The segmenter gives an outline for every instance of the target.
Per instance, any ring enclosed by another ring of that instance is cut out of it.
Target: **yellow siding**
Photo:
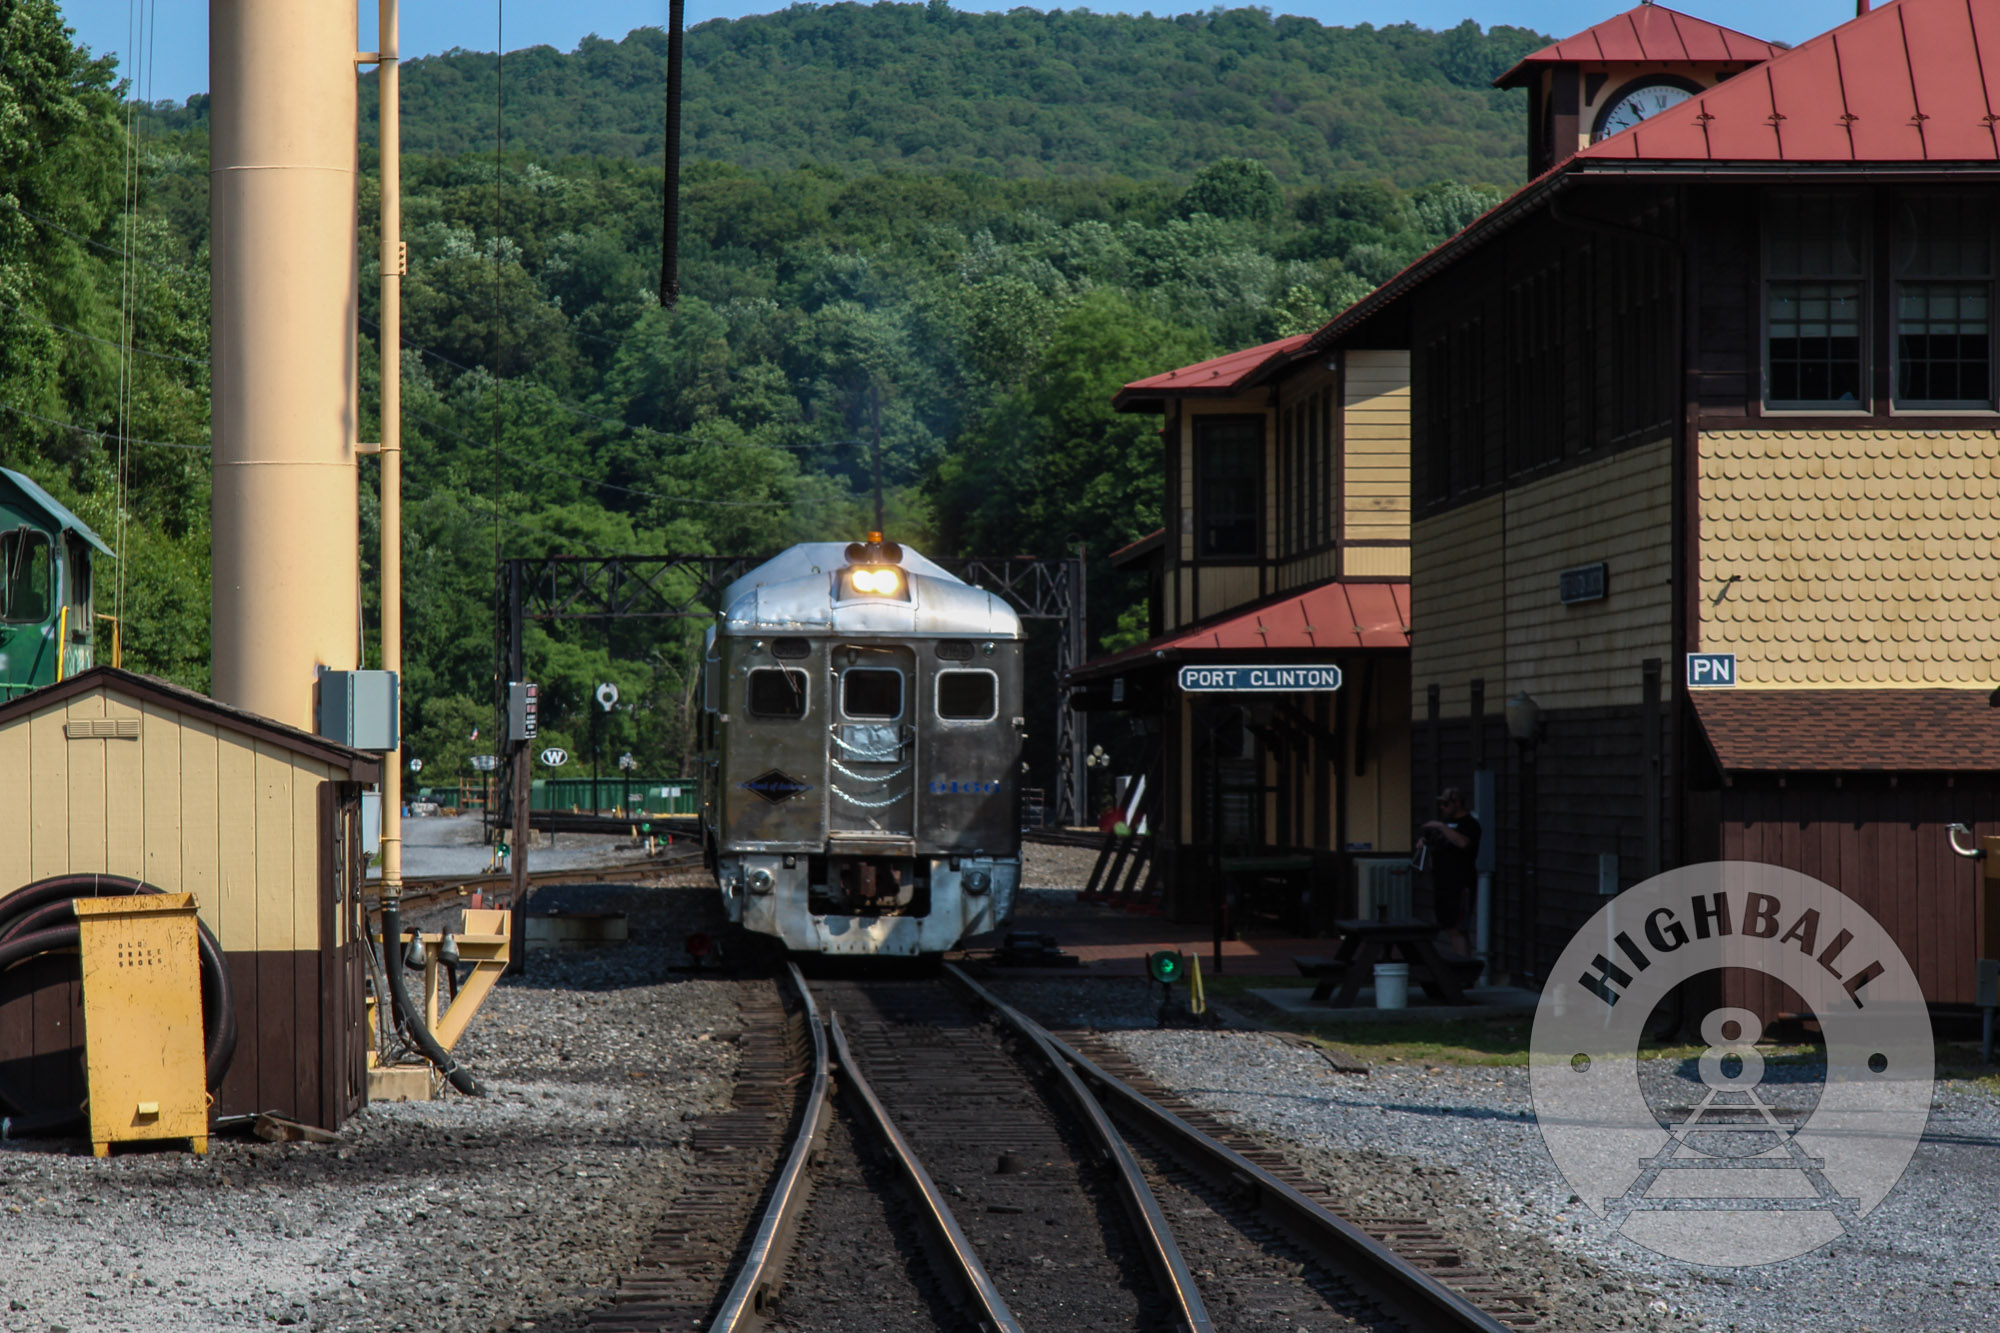
[[[94,872],[137,876],[168,892],[195,893],[202,918],[228,951],[318,948],[318,786],[336,776],[327,766],[269,744],[255,744],[202,718],[98,689],[0,725],[0,889],[55,874]],[[140,719],[137,738],[66,736],[67,722],[107,717]]]
[[[1700,440],[1700,649],[1736,652],[1740,683],[1772,688],[1991,686],[2000,634],[2000,479],[1992,463],[2000,432],[1972,429],[1956,431],[1816,431],[1706,433]]]
[[[1343,408],[1342,537],[1355,540],[1409,540],[1409,353],[1402,351],[1351,351],[1345,354],[1346,390]]]
[[[1199,582],[1198,612],[1201,619],[1211,617],[1236,605],[1252,601],[1260,596],[1260,571],[1255,567],[1223,566],[1206,566],[1197,568],[1196,577]]]
[[[1410,577],[1410,548],[1404,545],[1389,547],[1349,547],[1344,554],[1345,574],[1352,577]]]
[[[1671,652],[1671,447],[1661,440],[1419,522],[1413,556],[1413,707],[1421,714],[1427,684],[1439,683],[1444,716],[1464,716],[1469,710],[1469,681],[1483,677],[1490,711],[1515,691],[1527,690],[1543,708],[1584,708],[1637,702],[1641,689],[1641,662]],[[1608,565],[1608,596],[1600,601],[1565,606],[1558,600],[1560,571],[1601,561]]]
[[[1525,688],[1543,708],[1582,708],[1639,702],[1642,662],[1649,657],[1666,658],[1672,650],[1671,523],[1672,477],[1670,444],[1664,441],[1619,453],[1513,492],[1507,497],[1507,695]],[[1565,606],[1558,599],[1560,571],[1600,561],[1608,563],[1608,595],[1604,600]]]
[[[1504,619],[1502,612],[1502,499],[1496,495],[1416,523],[1413,536],[1411,587],[1412,612],[1412,708],[1421,716],[1426,687],[1433,682],[1441,683],[1444,715],[1459,716],[1469,712],[1468,680],[1477,676],[1486,680],[1489,698],[1503,677]]]

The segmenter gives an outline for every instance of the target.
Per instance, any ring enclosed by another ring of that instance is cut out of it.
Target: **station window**
[[[776,667],[752,669],[748,677],[748,711],[754,718],[793,719],[804,717],[807,711],[808,685],[806,672]]]
[[[998,715],[997,676],[990,670],[945,670],[938,673],[936,680],[936,709],[940,719],[963,721],[991,721]]]
[[[1991,327],[1993,273],[1991,212],[1984,202],[1963,194],[1922,194],[1899,200],[1894,235],[1895,318],[1895,400],[1899,406],[1978,409],[1992,406]]]
[[[1261,416],[1199,417],[1195,426],[1197,556],[1212,558],[1257,557],[1261,548],[1260,508],[1264,444],[1264,422]]]
[[[53,563],[49,539],[43,534],[24,526],[0,535],[0,574],[0,591],[4,591],[4,606],[0,606],[0,619],[20,623],[39,623],[49,619],[53,602]]]
[[[893,719],[902,715],[903,675],[900,671],[876,668],[850,668],[842,673],[842,710],[848,718]]]
[[[1867,214],[1861,196],[1832,192],[1775,191],[1766,196],[1764,226],[1765,400],[1773,408],[1861,409],[1867,405],[1864,371],[1864,316],[1866,301]]]

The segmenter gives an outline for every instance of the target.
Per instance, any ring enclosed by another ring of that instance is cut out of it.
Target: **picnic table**
[[[1450,1005],[1468,1004],[1463,986],[1478,975],[1480,960],[1443,955],[1436,946],[1437,926],[1433,922],[1415,919],[1363,920],[1338,920],[1340,942],[1332,959],[1295,959],[1302,973],[1318,978],[1310,998],[1314,1003],[1330,1000],[1334,1007],[1351,1006],[1363,983],[1372,980],[1374,964],[1401,959],[1409,964],[1411,981],[1421,985],[1431,1000]]]

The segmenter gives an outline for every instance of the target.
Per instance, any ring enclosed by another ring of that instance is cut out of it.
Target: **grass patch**
[[[1302,1036],[1372,1064],[1451,1065],[1483,1067],[1526,1067],[1533,1024],[1531,1016],[1425,1018],[1416,1010],[1409,1019],[1356,1018],[1303,1018],[1250,994],[1251,989],[1311,989],[1293,975],[1246,977],[1204,978],[1207,994],[1266,1025]],[[1763,1044],[1758,1049],[1769,1064],[1782,1064],[1813,1059],[1819,1050],[1811,1044]],[[1700,1043],[1645,1044],[1640,1051],[1642,1058],[1695,1059],[1705,1049]],[[1987,1069],[1996,1091],[2000,1091],[2000,1078]]]

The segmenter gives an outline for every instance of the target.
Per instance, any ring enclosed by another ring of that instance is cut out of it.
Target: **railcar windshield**
[[[775,667],[753,669],[748,676],[748,710],[754,718],[795,719],[805,716],[807,709],[807,677],[803,671]]]
[[[899,671],[874,668],[850,668],[842,673],[842,710],[849,718],[892,719],[900,716],[903,710],[903,675]]]
[[[940,719],[962,721],[989,721],[997,716],[997,677],[994,672],[983,670],[946,670],[939,673],[936,680],[936,709]]]
[[[24,526],[0,535],[0,585],[0,619],[17,623],[38,623],[49,619],[53,602],[53,561],[50,543],[45,535]]]

